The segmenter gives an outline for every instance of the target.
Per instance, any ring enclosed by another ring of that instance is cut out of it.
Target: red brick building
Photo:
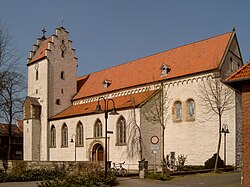
[[[23,122],[21,121],[17,121],[15,125],[14,123],[12,126],[12,142],[10,158],[12,160],[19,160],[23,159]],[[0,123],[0,160],[7,159],[8,144],[9,138],[8,133],[9,135],[9,126],[8,124]]]
[[[243,187],[250,186],[250,161],[249,157],[250,153],[250,61],[238,70],[227,79],[227,84],[234,88],[241,93],[242,97],[242,185]]]

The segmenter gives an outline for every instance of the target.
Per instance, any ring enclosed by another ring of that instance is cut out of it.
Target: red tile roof
[[[34,55],[31,60],[28,64],[32,63],[45,57],[45,50],[49,49],[48,48],[48,43],[52,41],[52,38],[50,37],[43,41],[42,42],[38,49]]]
[[[122,109],[126,108],[133,107],[133,106],[138,107],[138,106],[146,101],[155,94],[158,92],[156,91],[146,91],[148,92],[137,93],[132,95],[128,95],[114,98],[111,98],[114,100],[116,109]],[[85,115],[89,114],[94,113],[94,112],[96,108],[97,102],[93,102],[89,103],[81,104],[77,105],[73,105],[68,108],[50,119],[52,120],[69,117],[73,117]],[[102,108],[103,110],[104,108],[104,101],[100,100],[99,102]],[[111,110],[113,106],[110,102],[109,105],[109,110]]]
[[[243,80],[250,79],[250,59],[245,65],[240,68],[234,73],[229,77],[226,80],[226,81],[231,82],[239,81]]]
[[[23,135],[23,134],[21,130],[16,124],[12,124],[11,128],[12,132],[12,136],[15,137],[22,137]],[[0,123],[0,136],[8,136],[9,132],[9,126],[8,124]]]
[[[234,32],[231,32],[204,40],[179,47],[149,56],[107,69],[97,72],[93,73],[88,76],[86,81],[79,91],[73,99],[73,100],[77,100],[83,98],[117,90],[144,84],[165,79],[169,79],[187,75],[216,69],[219,67],[230,40],[233,35],[234,37]],[[168,65],[171,69],[167,76],[161,78],[161,73],[160,68],[164,64]],[[111,84],[108,88],[104,88],[102,84],[104,80],[110,80]]]

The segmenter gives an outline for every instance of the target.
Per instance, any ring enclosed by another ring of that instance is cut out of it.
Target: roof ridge
[[[219,37],[224,36],[222,35],[226,35],[230,33],[232,33],[235,31],[228,31],[230,32],[223,33],[218,35],[212,36],[211,37],[200,40],[193,42],[182,45],[169,49],[159,52],[153,54],[138,58],[139,59],[135,59],[130,61],[115,65],[115,66],[105,68],[101,70],[97,71],[87,74],[88,75],[90,75],[104,71],[117,67],[127,64],[129,64],[139,60],[151,57],[167,52],[183,47],[184,47],[195,44],[196,43],[204,42],[204,41]]]

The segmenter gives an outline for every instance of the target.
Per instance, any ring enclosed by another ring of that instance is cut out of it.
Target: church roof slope
[[[145,102],[160,90],[153,90],[155,91],[150,91],[133,94],[119,97],[113,98],[112,99],[114,100],[115,104],[115,108],[119,110],[120,109],[122,109],[132,107],[137,107]],[[85,104],[73,105],[68,108],[55,116],[53,116],[50,120],[62,119],[63,118],[73,117],[91,114],[93,114],[95,110],[97,105],[97,100],[96,102],[86,103]],[[99,102],[103,110],[104,105],[102,100],[99,101]],[[107,110],[111,110],[113,106],[111,105],[109,105],[109,109]]]
[[[245,80],[250,79],[250,59],[245,65],[240,68],[234,73],[229,77],[225,80],[228,82],[235,82]]]
[[[87,80],[72,100],[76,100],[112,91],[145,84],[152,82],[164,80],[211,70],[219,68],[225,52],[232,36],[234,36],[234,32],[229,32],[224,34],[200,41],[189,44],[139,59],[120,65],[114,67],[90,74]],[[161,72],[160,67],[164,64],[171,69],[166,76],[161,76]],[[110,84],[108,87],[103,87],[103,81],[108,80]]]

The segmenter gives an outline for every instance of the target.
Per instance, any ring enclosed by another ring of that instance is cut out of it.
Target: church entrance
[[[92,161],[103,161],[104,159],[104,150],[102,145],[98,143],[93,146],[92,155]]]

